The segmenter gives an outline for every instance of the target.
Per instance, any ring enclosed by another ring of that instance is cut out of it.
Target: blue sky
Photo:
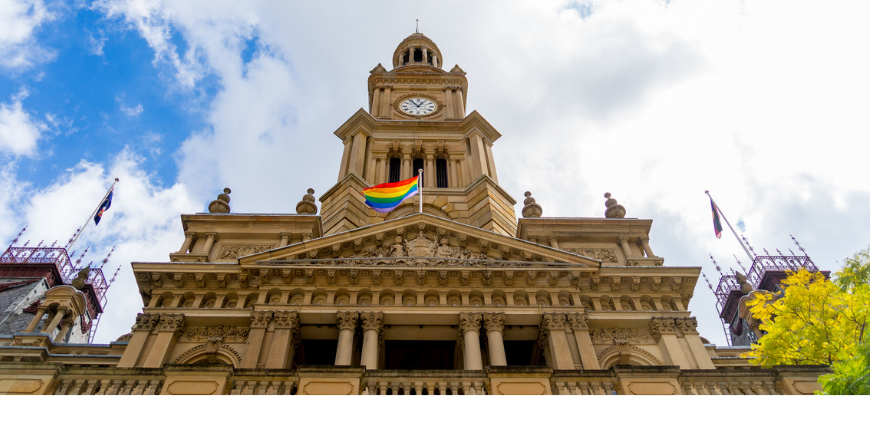
[[[310,186],[318,197],[336,181],[342,145],[332,132],[367,103],[366,78],[378,62],[389,67],[392,52],[420,18],[420,30],[438,44],[448,69],[459,63],[469,78],[468,111],[477,110],[504,135],[493,146],[501,185],[520,202],[524,191],[531,190],[547,216],[603,217],[605,192],[611,192],[633,217],[652,219],[651,247],[668,265],[701,267],[713,281],[718,277],[707,254],[714,254],[722,267],[735,267],[742,249],[727,233],[715,240],[705,189],[709,189],[732,223],[742,229],[756,249],[795,249],[788,235],[794,234],[822,268],[836,270],[842,260],[870,244],[866,220],[870,207],[870,185],[866,171],[870,108],[870,67],[863,55],[870,32],[864,22],[868,7],[864,2],[833,1],[820,8],[813,2],[724,1],[711,3],[681,0],[438,2],[342,2],[105,0],[89,1],[0,0],[0,219],[0,241],[7,244],[24,225],[29,225],[25,240],[66,240],[91,212],[115,176],[121,178],[112,208],[97,228],[89,227],[78,247],[90,247],[95,262],[117,245],[109,268],[122,267],[96,340],[105,343],[127,332],[141,306],[129,262],[166,260],[183,242],[179,214],[200,212],[225,187],[231,187],[233,212],[289,213]],[[704,336],[721,345],[724,341],[710,293],[701,280],[690,307]]]

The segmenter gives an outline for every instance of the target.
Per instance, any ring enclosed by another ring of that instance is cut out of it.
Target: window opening
[[[421,158],[415,158],[413,161],[413,171],[411,175],[410,174],[411,177],[415,176],[419,174],[419,170],[424,168],[424,160]],[[421,177],[421,182],[424,187],[425,185],[425,181]]]
[[[388,182],[396,182],[400,181],[401,159],[396,157],[390,158],[389,165],[389,177]]]
[[[436,164],[437,188],[446,188],[450,185],[448,183],[447,160],[445,159],[436,159]]]

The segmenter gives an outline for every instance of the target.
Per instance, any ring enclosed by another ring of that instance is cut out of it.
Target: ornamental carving
[[[275,322],[275,328],[278,329],[297,328],[299,319],[297,311],[275,311],[273,314],[273,318]]]
[[[599,260],[603,262],[612,263],[617,263],[618,261],[615,251],[610,248],[606,249],[592,248],[577,248],[575,249],[566,249],[566,251],[579,255]]]
[[[530,263],[520,261],[498,260],[488,256],[486,252],[474,252],[466,248],[462,242],[457,246],[450,246],[446,237],[435,237],[434,241],[427,238],[423,231],[419,231],[412,239],[406,240],[400,235],[396,236],[393,243],[384,243],[376,247],[370,247],[347,257],[327,259],[318,259],[314,256],[301,254],[296,258],[314,260],[301,263],[305,264],[344,265],[368,265],[372,266],[387,265],[438,266],[461,267],[530,267]],[[488,246],[487,241],[481,241],[481,247]]]
[[[363,330],[374,330],[380,332],[383,325],[383,312],[361,312],[360,315],[360,322]]]
[[[602,329],[590,330],[590,335],[593,343],[599,344],[610,343],[616,340],[624,340],[633,343],[654,343],[654,341],[648,330],[644,329],[610,328],[606,328]]]
[[[239,257],[253,254],[269,250],[274,247],[271,245],[222,245],[218,254],[218,259],[234,259]]]
[[[229,346],[221,343],[221,342],[215,339],[214,342],[209,341],[205,344],[192,348],[180,355],[174,362],[176,364],[183,364],[193,360],[193,358],[204,354],[213,358],[216,354],[220,353],[230,359],[233,363],[233,367],[238,367],[241,362],[241,356],[236,350]]]
[[[502,332],[504,328],[505,315],[502,311],[498,313],[487,313],[483,315],[484,325],[487,332],[494,331]]]
[[[153,329],[160,318],[160,315],[156,314],[141,314],[141,313],[136,316],[136,321],[130,329],[135,331],[139,330],[150,331]]]
[[[652,317],[650,321],[649,332],[657,339],[663,334],[676,334],[676,324],[674,318],[660,317]]]
[[[459,325],[461,333],[465,334],[463,333],[470,331],[479,331],[481,327],[482,314],[480,313],[463,312],[459,314]]]
[[[542,319],[541,326],[542,330],[564,330],[565,314],[561,313],[545,313],[542,315]]]
[[[577,312],[572,313],[567,313],[567,320],[573,330],[588,330],[588,315],[584,312],[581,313]]]
[[[185,320],[183,314],[161,314],[159,321],[158,331],[167,332],[175,332],[180,331],[184,329]]]
[[[339,330],[355,330],[359,319],[359,313],[355,311],[340,311],[336,313],[337,323]]]
[[[251,328],[266,328],[268,325],[272,318],[272,311],[255,311],[250,314],[251,324]]]
[[[188,328],[185,333],[186,338],[193,341],[205,341],[211,338],[220,338],[227,342],[243,342],[247,340],[250,329],[243,327],[234,327],[219,325],[220,326],[196,327]]]
[[[675,318],[676,328],[683,334],[697,334],[697,321],[695,317],[684,317],[682,318]]]

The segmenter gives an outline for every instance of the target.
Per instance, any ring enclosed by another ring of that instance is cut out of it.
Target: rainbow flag
[[[365,188],[362,193],[366,200],[365,203],[379,213],[387,213],[394,209],[407,199],[418,194],[418,176],[416,176],[400,182],[380,184],[369,188]]]

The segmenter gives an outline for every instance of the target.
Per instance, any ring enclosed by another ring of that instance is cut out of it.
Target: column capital
[[[189,239],[196,239],[197,235],[196,233],[192,232],[186,232],[184,236]]]
[[[289,242],[292,238],[291,233],[283,232],[279,234],[279,239],[284,239],[286,238]]]
[[[161,314],[159,320],[158,331],[163,332],[174,332],[178,333],[183,330],[185,323],[185,318],[183,314]]]
[[[627,238],[621,235],[618,238],[618,244],[622,246],[626,246],[628,243],[628,242]]]
[[[674,318],[662,317],[651,317],[649,328],[650,332],[657,341],[664,334],[676,334],[676,324]]]
[[[567,320],[573,330],[588,330],[588,314],[585,312],[573,312],[567,314]]]
[[[299,319],[298,315],[298,311],[275,311],[273,318],[275,321],[275,328],[277,329],[281,328],[288,329],[286,328],[293,329],[298,328],[298,323]]]
[[[65,306],[58,306],[57,309],[57,314],[62,314],[65,316],[71,313],[71,309]]]
[[[217,238],[218,234],[216,232],[212,232],[210,233],[206,233],[206,238],[208,239],[217,240]]]
[[[359,318],[364,331],[373,330],[381,333],[383,326],[383,312],[377,311],[371,311],[369,312],[361,312]]]
[[[355,311],[338,311],[336,314],[337,323],[339,330],[355,330],[359,319],[359,312]]]
[[[136,317],[136,321],[130,330],[137,331],[149,331],[149,332],[153,329],[160,318],[160,314],[145,314],[139,313]]]
[[[252,311],[250,315],[251,324],[251,328],[266,328],[271,320],[273,315],[272,316],[272,311]]]
[[[470,331],[479,331],[481,327],[482,313],[463,312],[459,314],[459,323],[461,334]]]
[[[505,313],[501,312],[496,313],[487,313],[483,315],[484,322],[487,333],[495,331],[503,332],[504,328]]]
[[[683,335],[688,334],[698,334],[697,327],[697,321],[696,317],[682,317],[678,318],[675,318],[675,322],[677,330]]]
[[[554,313],[546,313],[542,314],[541,328],[546,331],[555,330],[564,330],[564,326],[566,318],[564,313],[552,312]]]
[[[40,311],[44,313],[48,313],[50,310],[48,306],[46,305],[41,305],[37,307],[37,311],[39,312]]]

